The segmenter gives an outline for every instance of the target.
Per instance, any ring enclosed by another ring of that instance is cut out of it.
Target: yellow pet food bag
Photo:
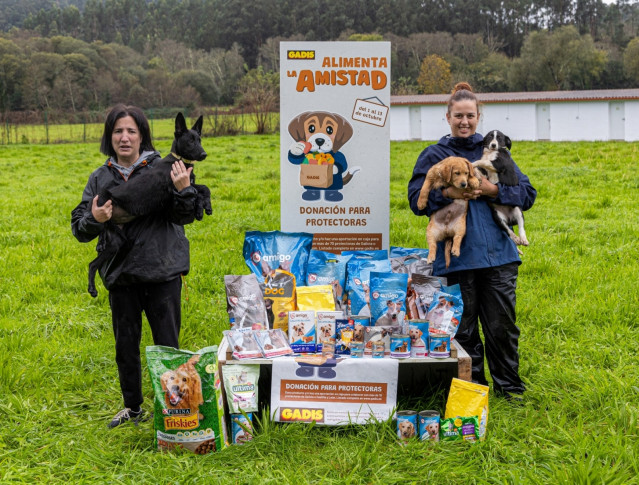
[[[314,286],[297,287],[297,311],[335,311],[335,300],[333,294],[333,290],[331,285],[318,285]]]
[[[488,399],[489,387],[455,378],[453,377],[448,397],[446,406],[444,419],[462,417],[477,416],[479,421],[479,439],[483,441],[486,433],[487,421],[489,411],[488,406]]]

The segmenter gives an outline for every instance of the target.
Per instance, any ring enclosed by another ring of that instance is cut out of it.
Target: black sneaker
[[[150,417],[142,408],[139,412],[134,412],[129,408],[125,408],[117,413],[110,422],[107,426],[112,429],[122,424],[127,421],[131,420],[136,426],[141,422],[147,421]]]

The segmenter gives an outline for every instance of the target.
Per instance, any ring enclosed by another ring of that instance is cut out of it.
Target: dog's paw
[[[456,257],[459,257],[460,253],[460,250],[456,249],[452,249],[451,252],[452,255]]]
[[[529,246],[529,242],[525,236],[524,237],[520,237],[520,245],[525,246]]]
[[[304,154],[306,146],[306,142],[302,141],[298,142],[295,142],[291,144],[289,148],[289,152],[294,156],[298,157]]]

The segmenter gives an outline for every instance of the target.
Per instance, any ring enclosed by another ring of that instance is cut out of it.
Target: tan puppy
[[[426,234],[429,252],[427,259],[427,263],[433,263],[436,257],[437,242],[446,240],[445,253],[446,266],[448,269],[450,262],[450,255],[459,256],[461,243],[466,231],[466,217],[468,206],[468,201],[464,199],[454,199],[452,203],[431,215]],[[417,206],[421,211],[426,207],[430,191],[447,187],[473,190],[478,188],[480,183],[474,172],[472,165],[467,159],[460,157],[449,157],[434,165],[428,172],[420,193]]]

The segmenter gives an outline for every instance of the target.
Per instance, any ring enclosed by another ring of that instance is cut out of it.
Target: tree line
[[[279,42],[283,40],[386,40],[391,42],[392,94],[446,93],[457,80],[468,80],[479,92],[622,88],[639,86],[639,1],[623,0],[607,6],[600,0],[357,0],[299,2],[292,0],[156,0],[92,0],[42,1],[49,7],[37,9],[38,0],[18,1],[0,0],[3,13],[10,3],[23,5],[23,18],[0,16],[0,24],[6,31],[0,35],[0,108],[1,112],[32,110],[99,110],[120,101],[151,107],[248,104],[257,87],[271,92],[278,89],[273,74],[279,72]]]

